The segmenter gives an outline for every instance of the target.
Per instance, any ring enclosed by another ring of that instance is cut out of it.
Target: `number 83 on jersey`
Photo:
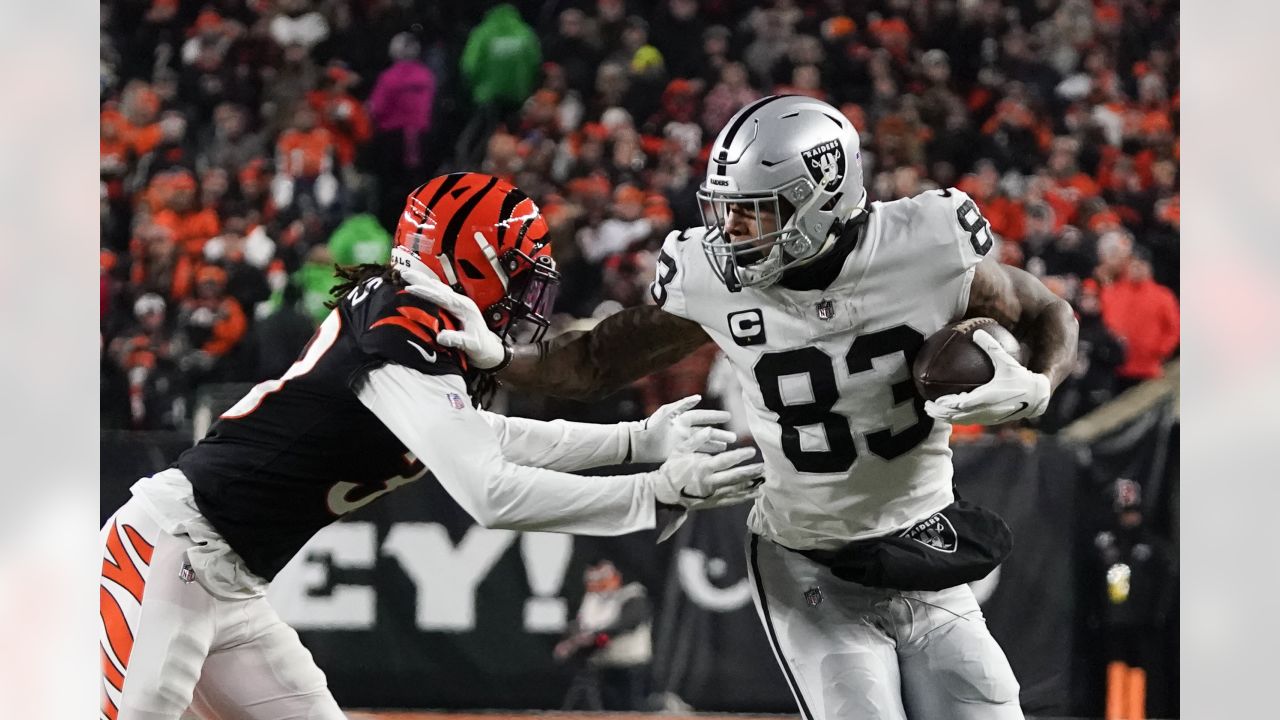
[[[783,453],[799,473],[838,473],[847,471],[858,458],[855,431],[863,436],[867,450],[886,461],[900,457],[922,443],[933,430],[934,420],[923,411],[924,399],[917,394],[909,370],[925,336],[906,324],[856,336],[842,357],[834,357],[818,347],[811,346],[763,354],[752,368],[765,406],[778,415]],[[886,381],[892,408],[874,408],[861,402],[872,394],[883,397],[888,368],[898,367]],[[915,421],[895,433],[887,417],[903,418],[908,407]],[[844,396],[860,403],[845,414],[834,410]],[[874,418],[882,427],[851,427],[851,421]]]

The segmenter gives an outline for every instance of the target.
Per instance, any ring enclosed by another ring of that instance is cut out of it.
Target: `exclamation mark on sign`
[[[527,632],[562,632],[566,625],[567,609],[565,599],[559,596],[572,552],[572,539],[570,535],[555,533],[526,533],[521,536],[520,549],[529,585],[534,596],[527,599],[524,608],[524,627]]]

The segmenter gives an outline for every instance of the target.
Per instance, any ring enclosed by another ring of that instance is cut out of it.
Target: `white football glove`
[[[992,380],[968,392],[941,396],[935,401],[927,401],[924,406],[926,413],[932,417],[952,423],[993,425],[1041,415],[1045,411],[1051,395],[1050,381],[1045,375],[1028,370],[1003,348],[997,340],[984,330],[976,330],[972,339],[991,357],[996,371]]]
[[[461,350],[478,370],[489,370],[502,365],[510,351],[499,336],[489,329],[478,306],[469,297],[455,292],[431,273],[410,269],[400,269],[400,275],[409,285],[405,288],[410,294],[436,304],[460,320],[463,328],[456,330],[439,330],[436,340],[440,345]]]
[[[701,400],[701,395],[693,395],[659,407],[647,420],[626,423],[629,432],[632,462],[641,463],[664,462],[679,445],[703,427],[725,423],[732,418],[728,412],[716,410],[694,410],[694,406]],[[728,430],[712,428],[711,437],[701,446],[694,449],[699,453],[719,453],[736,440],[736,435]]]
[[[655,500],[660,504],[658,512],[659,543],[666,540],[679,528],[687,516],[687,511],[709,509],[734,505],[751,500],[759,495],[764,469],[763,463],[734,466],[754,456],[754,448],[744,448],[716,454],[705,454],[694,451],[711,440],[714,428],[703,427],[677,445],[671,456],[658,470],[647,475],[653,485]]]

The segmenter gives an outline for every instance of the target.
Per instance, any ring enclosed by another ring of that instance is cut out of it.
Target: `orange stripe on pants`
[[[105,649],[100,646],[100,650],[103,676],[110,685],[117,691],[122,691],[124,676],[111,660],[107,654]]]
[[[104,586],[100,586],[100,613],[110,647],[123,668],[127,671],[128,664],[134,641],[133,635],[119,603]]]
[[[127,524],[123,526],[126,537],[145,565],[149,566],[154,550],[154,546],[145,540],[139,532],[132,526]]]
[[[125,549],[116,526],[113,522],[107,538],[107,557],[103,558],[102,576],[117,583],[132,595],[137,601],[141,603],[145,582],[137,566]],[[150,559],[152,546],[142,541],[146,549],[145,558]]]

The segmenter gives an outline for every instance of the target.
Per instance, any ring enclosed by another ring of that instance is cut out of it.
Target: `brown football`
[[[994,364],[986,352],[973,341],[972,336],[977,329],[986,330],[1011,354],[1021,362],[1020,346],[1015,337],[994,319],[982,317],[964,320],[945,327],[927,338],[917,354],[913,364],[913,377],[919,393],[927,399],[934,400],[944,395],[966,392],[990,381],[994,376]]]

